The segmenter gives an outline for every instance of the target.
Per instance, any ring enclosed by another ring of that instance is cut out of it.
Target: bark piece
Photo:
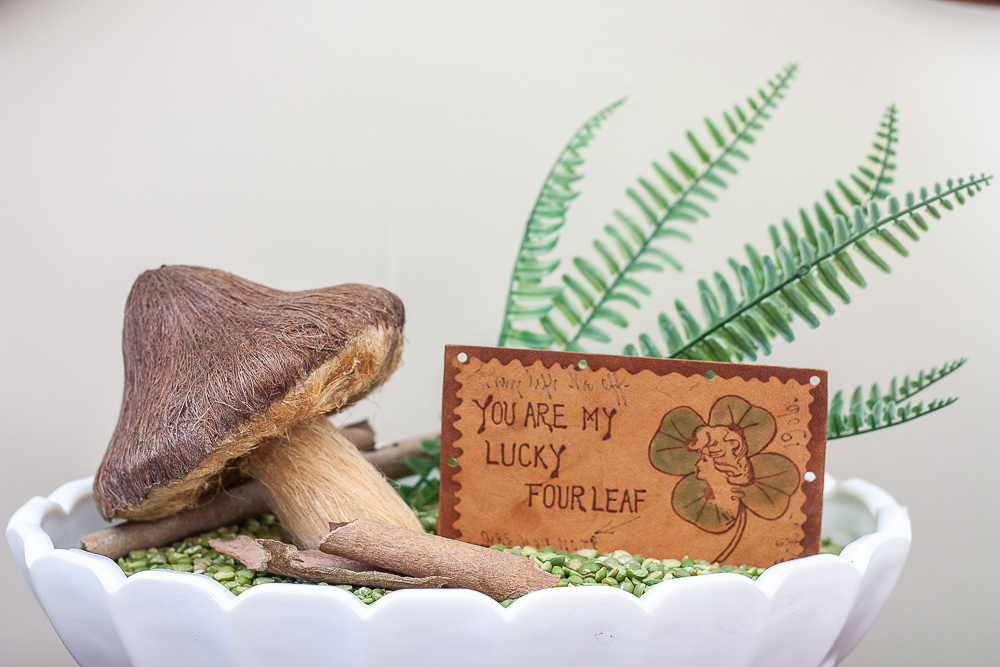
[[[463,542],[366,519],[359,519],[343,524],[330,524],[331,531],[319,545],[319,549],[326,553],[369,563],[382,569],[391,570],[415,577],[445,576],[451,579],[448,588],[467,588],[479,591],[499,601],[517,598],[533,591],[556,586],[561,577],[542,571],[531,559]]]
[[[249,569],[311,581],[389,589],[418,588],[439,588],[450,582],[450,578],[438,576],[415,578],[373,569],[370,565],[353,560],[335,556],[315,550],[299,550],[293,545],[267,539],[255,540],[242,534],[233,541],[210,540],[209,545],[219,552],[231,556],[245,565]]]
[[[263,487],[257,482],[250,482],[243,485],[220,491],[213,499],[205,504],[157,521],[147,522],[128,522],[96,531],[82,537],[81,542],[87,551],[115,559],[127,555],[130,551],[170,544],[191,535],[205,532],[253,518],[267,511],[269,504]]]

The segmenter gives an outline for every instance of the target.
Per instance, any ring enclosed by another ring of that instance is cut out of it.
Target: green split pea
[[[718,573],[733,573],[756,579],[765,569],[751,566],[720,565],[688,558],[682,560],[645,558],[625,551],[600,553],[592,549],[583,549],[572,552],[560,551],[548,546],[537,549],[530,546],[506,548],[502,545],[495,545],[490,548],[530,558],[543,570],[560,576],[559,586],[614,586],[639,598],[652,586],[671,579]],[[117,562],[127,576],[150,569],[168,569],[210,576],[237,595],[257,585],[276,582],[307,584],[311,582],[249,570],[231,557],[220,553],[209,547],[210,539],[231,540],[242,534],[257,539],[289,540],[274,515],[266,514],[243,524],[224,527],[177,542],[168,547],[133,551],[126,557],[119,558]],[[385,589],[338,585],[369,605],[392,591]],[[840,547],[825,537],[820,550],[824,553],[839,553]],[[505,599],[501,604],[506,607],[514,601]]]

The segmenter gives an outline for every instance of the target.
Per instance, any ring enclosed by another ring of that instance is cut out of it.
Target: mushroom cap
[[[155,520],[194,505],[235,473],[232,461],[301,420],[341,409],[380,385],[397,367],[402,349],[403,306],[399,298],[382,288],[353,284],[296,292],[277,291],[222,271],[190,266],[166,266],[142,274],[136,281],[126,302],[123,341],[125,378],[123,401],[118,423],[95,479],[94,498],[103,517]]]

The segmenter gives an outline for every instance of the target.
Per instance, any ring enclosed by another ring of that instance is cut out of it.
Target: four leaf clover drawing
[[[714,560],[721,561],[730,556],[742,538],[748,511],[766,520],[778,519],[787,511],[792,494],[798,489],[800,473],[791,460],[779,454],[764,451],[776,435],[776,423],[773,414],[737,396],[720,397],[712,406],[707,422],[691,407],[678,407],[667,412],[650,444],[649,459],[654,468],[669,475],[683,476],[673,490],[672,505],[678,516],[706,532],[718,534],[734,531],[731,541]]]

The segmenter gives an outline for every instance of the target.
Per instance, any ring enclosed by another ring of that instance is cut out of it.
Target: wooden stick
[[[370,451],[375,448],[376,440],[374,430],[369,421],[366,419],[340,427],[340,432],[360,450],[364,452]]]
[[[348,523],[331,525],[331,531],[318,548],[323,552],[355,560],[362,560],[380,568],[416,577],[446,576],[452,580],[447,587],[477,590],[499,601],[517,598],[533,591],[556,586],[561,577],[543,571],[530,559],[459,541],[365,519],[358,519]]]
[[[87,551],[116,559],[134,550],[169,544],[190,535],[213,530],[219,527],[239,523],[268,511],[268,502],[262,486],[255,481],[221,491],[208,503],[160,520],[148,522],[129,522],[95,531],[82,537],[81,542]]]
[[[210,546],[219,552],[234,557],[249,569],[316,582],[322,582],[388,589],[417,588],[439,588],[451,581],[446,577],[434,577],[416,578],[375,570],[369,565],[352,560],[330,555],[316,550],[299,550],[293,545],[266,539],[255,540],[244,534],[229,542],[215,539],[209,541]]]
[[[399,441],[364,453],[366,459],[390,479],[397,479],[414,473],[406,463],[406,458],[410,456],[416,456],[424,458],[431,458],[419,447],[423,440],[440,439],[440,431],[424,434],[424,435]]]

